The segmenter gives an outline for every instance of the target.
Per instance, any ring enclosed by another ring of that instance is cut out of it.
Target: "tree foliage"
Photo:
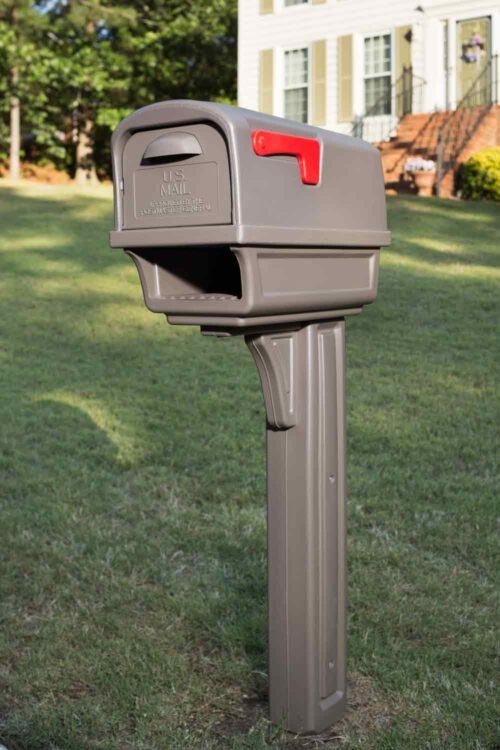
[[[16,93],[21,101],[23,144],[32,159],[49,160],[70,171],[85,168],[89,176],[95,165],[102,176],[110,170],[108,144],[111,132],[122,117],[139,107],[155,101],[173,98],[194,98],[221,101],[233,101],[235,97],[236,39],[236,0],[149,0],[144,3],[128,0],[0,0],[0,135],[2,144],[8,143],[8,111],[10,98]],[[16,63],[19,67],[19,84],[13,86],[11,72]],[[0,148],[0,158],[5,155],[5,148]]]
[[[25,128],[31,139],[43,143],[49,130],[53,125],[49,124],[50,114],[47,87],[51,77],[50,68],[50,53],[44,43],[46,20],[38,5],[27,0],[0,0],[0,158],[6,159],[9,140],[8,122],[10,109],[13,98],[18,98],[24,110]]]

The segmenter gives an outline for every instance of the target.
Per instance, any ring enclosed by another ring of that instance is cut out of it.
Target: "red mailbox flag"
[[[260,156],[285,155],[297,156],[302,182],[306,184],[317,185],[320,179],[320,144],[318,139],[299,137],[272,131],[257,130],[252,132],[252,142],[255,153]]]

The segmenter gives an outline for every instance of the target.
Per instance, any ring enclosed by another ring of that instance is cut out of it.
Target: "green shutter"
[[[395,66],[395,83],[396,105],[396,113],[399,118],[411,112],[413,108],[412,93],[413,85],[411,67],[411,50],[412,26],[402,26],[394,28]]]
[[[261,50],[259,54],[259,111],[268,114],[273,114],[273,86],[274,70],[273,49]]]
[[[353,76],[352,72],[353,66],[353,44],[352,35],[338,36],[338,122],[350,122],[353,118],[353,96],[352,92]]]
[[[312,85],[311,89],[312,95],[312,112],[311,123],[314,125],[325,125],[326,121],[326,40],[321,40],[312,43],[312,66],[311,70],[312,78]]]
[[[402,26],[395,29],[395,77],[397,81],[403,73],[403,68],[410,68],[412,63],[411,54],[411,46],[412,26]]]
[[[260,14],[266,14],[273,13],[273,0],[259,0],[259,8]]]

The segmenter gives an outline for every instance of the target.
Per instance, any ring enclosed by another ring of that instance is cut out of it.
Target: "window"
[[[308,0],[284,0],[284,5],[285,7],[297,5],[304,4],[308,3]]]
[[[309,56],[307,47],[302,49],[286,50],[284,63],[285,73],[284,106],[284,117],[290,119],[303,123],[308,122],[308,94],[309,72]]]
[[[374,115],[391,114],[391,35],[387,34],[364,38],[364,67],[365,89],[365,112]]]

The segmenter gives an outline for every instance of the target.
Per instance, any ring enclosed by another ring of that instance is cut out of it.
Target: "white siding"
[[[271,48],[275,50],[275,75],[274,100],[275,114],[282,115],[282,61],[284,48],[303,47],[319,39],[327,39],[327,127],[347,131],[349,126],[337,126],[337,35],[353,34],[354,65],[353,76],[353,101],[355,113],[359,115],[364,112],[363,75],[363,39],[366,35],[392,31],[398,26],[411,25],[413,34],[412,47],[412,62],[414,73],[426,79],[427,83],[423,105],[424,112],[445,107],[444,44],[443,21],[447,20],[450,34],[449,57],[451,99],[453,104],[455,85],[455,25],[457,20],[487,15],[492,17],[492,53],[500,53],[500,6],[497,0],[419,0],[424,12],[417,11],[418,0],[328,0],[323,4],[307,4],[284,7],[282,0],[274,0],[273,14],[259,15],[259,0],[239,0],[238,98],[240,106],[258,110],[258,50]]]

